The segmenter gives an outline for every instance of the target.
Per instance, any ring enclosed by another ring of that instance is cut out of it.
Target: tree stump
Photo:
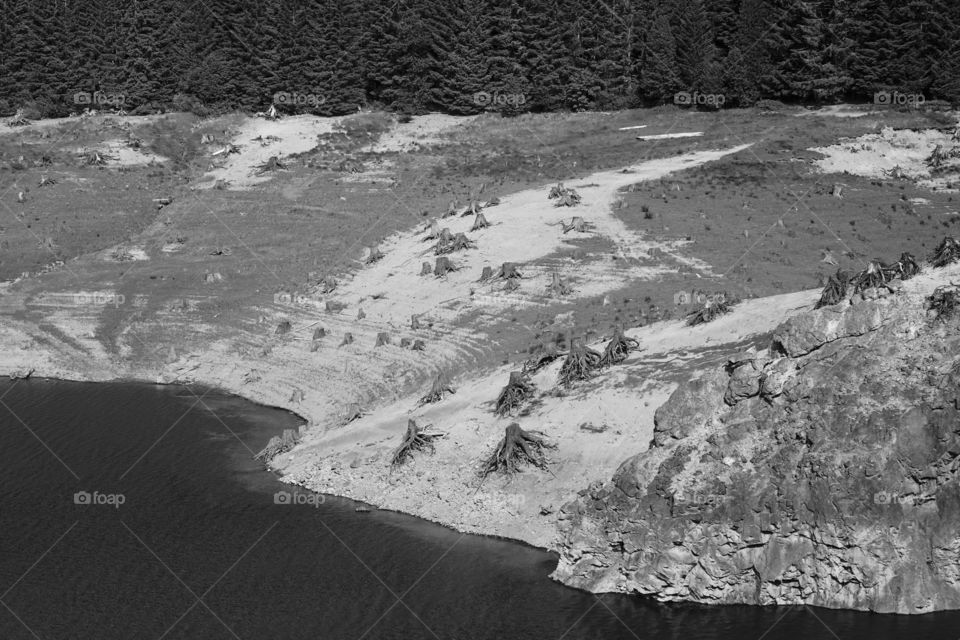
[[[418,339],[414,341],[414,342],[411,348],[416,351],[425,351],[425,343],[423,339]]]
[[[404,337],[405,338],[401,338],[400,345],[401,348],[407,348],[411,345],[411,341],[410,338]]]
[[[562,230],[564,234],[568,233],[570,231],[574,231],[584,233],[594,230],[595,226],[594,224],[586,221],[580,216],[574,216],[569,225],[561,221]]]
[[[325,305],[326,313],[338,313],[346,308],[346,304],[340,302],[328,300]]]
[[[606,346],[601,358],[600,366],[608,366],[621,363],[627,358],[629,352],[639,347],[639,343],[636,339],[627,338],[624,334],[622,326],[617,326],[613,336]]]
[[[352,335],[352,333],[346,332],[339,346],[343,347],[342,346],[354,343],[354,338]]]
[[[433,272],[433,268],[431,266],[429,262],[423,262],[420,274],[420,276],[424,276],[429,275]]]
[[[384,332],[379,332],[377,335],[375,347],[379,347],[385,345],[390,345],[390,338],[388,333]]]
[[[411,316],[411,330],[420,330],[421,328],[418,315],[413,313]]]
[[[494,276],[494,274],[491,266],[484,266],[479,282],[483,282],[492,279]]]
[[[555,449],[556,445],[550,444],[545,440],[541,432],[534,431],[528,432],[521,429],[518,423],[514,422],[505,427],[505,434],[495,450],[486,460],[480,470],[481,477],[485,477],[496,470],[509,474],[516,473],[523,464],[530,464],[540,469],[546,469],[548,464],[545,453],[545,449]]]
[[[361,308],[359,308],[357,316],[357,320],[361,320],[365,318],[366,316],[365,312],[364,311],[361,306]]]
[[[429,392],[419,399],[418,406],[435,403],[441,401],[446,394],[453,394],[457,391],[450,383],[448,377],[444,374],[440,372],[435,379]]]
[[[428,228],[426,236],[424,237],[424,241],[431,240],[435,240],[440,238],[441,232],[437,220],[432,220]]]
[[[359,403],[350,403],[344,410],[342,421],[343,424],[348,424],[358,419],[363,416],[363,411]]]
[[[512,413],[517,409],[532,395],[534,388],[522,371],[514,371],[510,373],[508,383],[501,391],[496,402],[494,413],[499,416],[504,416]]]
[[[412,458],[413,453],[427,449],[431,450],[431,453],[435,451],[434,440],[444,437],[445,434],[437,433],[426,433],[426,429],[429,429],[433,425],[428,425],[422,428],[412,419],[408,419],[408,423],[406,433],[400,444],[394,452],[391,458],[391,466],[394,467],[401,465],[408,460]]]
[[[586,346],[581,338],[575,338],[573,342],[570,351],[559,372],[559,382],[565,386],[570,386],[573,382],[588,379],[599,366],[602,358],[601,354]]]
[[[562,280],[558,272],[553,272],[552,274],[551,283],[547,286],[546,293],[552,297],[563,297],[569,295],[572,291],[571,287]]]
[[[487,220],[482,212],[476,214],[476,216],[473,224],[470,230],[472,232],[477,231],[481,229],[487,228],[491,226]]]
[[[311,342],[310,348],[310,352],[312,353],[317,351],[322,347],[321,342],[315,340]]]
[[[312,340],[318,340],[324,338],[326,334],[325,328],[321,327],[317,327],[313,333]]]
[[[504,262],[496,276],[499,278],[508,279],[513,279],[522,278],[522,274],[518,271],[516,263],[510,262]]]
[[[284,335],[288,333],[292,330],[292,325],[289,320],[284,320],[277,324],[275,331],[275,335]]]
[[[373,264],[383,259],[384,255],[378,247],[370,247],[368,256],[364,262],[368,265]]]
[[[437,257],[434,271],[434,275],[437,277],[442,277],[449,273],[457,270],[457,267],[451,262],[449,258],[445,256]]]

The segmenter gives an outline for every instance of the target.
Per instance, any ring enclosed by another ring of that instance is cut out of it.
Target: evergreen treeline
[[[402,112],[444,111],[449,112],[609,109],[671,102],[677,92],[722,95],[725,106],[750,105],[762,99],[811,102],[872,99],[876,91],[892,91],[960,102],[960,2],[953,0],[468,0],[103,0],[94,3],[65,0],[0,0],[0,113],[8,114],[23,106],[32,117],[63,115],[86,107],[74,99],[75,93],[100,91],[100,101],[122,96],[127,112],[172,108],[205,111],[265,109],[279,92],[300,93],[301,105],[278,105],[283,109],[329,114],[355,111],[359,105],[374,105]]]

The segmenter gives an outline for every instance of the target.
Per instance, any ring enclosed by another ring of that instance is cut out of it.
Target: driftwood
[[[518,423],[514,422],[505,427],[505,434],[495,450],[485,461],[480,471],[482,477],[498,471],[510,474],[517,472],[522,465],[530,464],[540,469],[546,469],[548,464],[545,453],[545,449],[555,449],[556,445],[548,443],[541,432],[535,431],[528,432],[521,429]]]
[[[431,387],[430,391],[419,399],[418,406],[435,403],[441,401],[446,394],[453,394],[457,391],[450,383],[448,377],[441,372],[435,379]]]
[[[621,363],[627,358],[629,352],[639,347],[639,342],[634,339],[626,337],[623,332],[623,328],[619,326],[616,329],[612,338],[607,344],[601,357],[600,366],[608,366]]]
[[[428,433],[425,431],[433,425],[428,425],[424,427],[420,427],[413,419],[409,419],[406,433],[401,443],[394,452],[391,458],[391,467],[401,466],[400,465],[412,458],[414,452],[418,452],[428,448],[433,453],[435,449],[433,441],[446,435],[441,433]]]
[[[473,224],[470,230],[472,232],[477,231],[481,229],[487,228],[491,226],[487,220],[482,212],[478,212],[476,216]]]
[[[567,353],[561,350],[557,344],[553,343],[542,346],[529,358],[524,363],[522,372],[526,374],[535,373],[545,366],[558,359],[567,355]]]
[[[447,256],[436,257],[436,262],[433,273],[437,277],[442,277],[449,273],[458,269]]]
[[[496,402],[494,413],[499,416],[504,416],[512,413],[517,409],[530,397],[534,390],[532,383],[530,383],[523,371],[512,371],[509,376],[509,382],[501,391]]]
[[[275,436],[271,438],[265,448],[255,455],[254,458],[261,461],[267,462],[276,456],[289,450],[299,441],[299,435],[297,431],[293,429],[284,429],[281,436]]]
[[[585,380],[592,376],[593,372],[600,367],[602,358],[600,353],[586,346],[581,338],[575,338],[572,343],[571,348],[559,372],[559,382],[565,386],[569,386],[576,381]]]
[[[952,237],[947,236],[941,242],[935,249],[930,259],[931,266],[938,268],[943,267],[953,263],[960,259],[960,244]]]
[[[846,273],[838,269],[836,273],[830,276],[815,307],[816,309],[837,304],[846,299],[848,291],[849,278]]]

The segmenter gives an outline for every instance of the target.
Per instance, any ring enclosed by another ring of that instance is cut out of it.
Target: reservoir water
[[[915,617],[880,615],[798,607],[663,605],[637,597],[588,594],[559,585],[547,577],[557,560],[552,554],[511,542],[465,535],[404,515],[380,511],[359,513],[351,501],[294,492],[251,459],[270,437],[300,422],[295,416],[196,387],[72,383],[32,380],[0,383],[0,636],[3,640],[60,639],[383,639],[524,640],[625,639],[732,640],[815,639],[874,640],[913,638],[953,640],[960,636],[960,612]]]

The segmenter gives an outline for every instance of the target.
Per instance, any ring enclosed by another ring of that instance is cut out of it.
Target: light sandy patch
[[[637,139],[646,141],[678,138],[699,137],[703,135],[702,131],[697,132],[681,132],[658,134],[637,136]]]
[[[492,227],[472,233],[473,216],[444,218],[437,223],[455,233],[464,232],[477,243],[477,248],[449,255],[458,270],[440,278],[419,275],[424,262],[434,265],[436,259],[422,230],[402,232],[387,239],[380,247],[385,257],[378,262],[362,268],[330,297],[354,307],[362,302],[367,315],[391,326],[409,325],[411,315],[428,313],[440,319],[452,320],[479,307],[490,313],[504,312],[517,297],[533,299],[544,295],[550,275],[547,269],[528,265],[568,247],[565,241],[594,235],[611,242],[617,255],[638,260],[613,262],[609,260],[565,264],[561,275],[575,280],[573,298],[595,296],[620,287],[633,280],[654,278],[664,273],[666,267],[649,256],[653,249],[674,257],[684,243],[655,241],[629,229],[611,208],[618,190],[635,183],[659,178],[673,172],[715,160],[748,147],[744,145],[720,151],[701,151],[643,163],[623,171],[600,172],[578,181],[582,203],[576,207],[558,207],[547,197],[548,187],[526,190],[503,197],[500,204],[483,210]],[[478,283],[484,265],[496,270],[506,261],[522,264],[520,288],[508,296],[503,294],[503,282]],[[594,234],[561,233],[560,222],[579,215],[596,226]],[[384,294],[377,299],[368,299],[374,294]]]
[[[123,140],[110,140],[97,147],[97,151],[107,154],[112,157],[108,162],[107,166],[143,166],[153,162],[165,162],[167,159],[161,156],[129,147]]]
[[[252,117],[247,118],[239,125],[239,132],[231,142],[240,149],[239,153],[223,155],[213,159],[219,165],[204,175],[195,188],[209,188],[222,179],[230,189],[246,189],[270,180],[273,176],[268,173],[257,176],[257,168],[274,156],[281,160],[290,155],[308,152],[318,146],[318,136],[332,131],[341,118],[306,115],[297,115],[274,120]]]
[[[477,116],[455,116],[444,114],[434,113],[418,116],[414,116],[410,122],[397,124],[363,151],[373,153],[403,152],[426,146],[444,142],[446,136],[459,127],[472,122]]]
[[[913,180],[922,186],[943,188],[949,183],[956,180],[956,174],[960,169],[960,158],[949,161],[946,166],[951,168],[946,172],[933,177],[926,161],[938,144],[948,151],[956,146],[946,132],[931,129],[916,131],[907,129],[897,130],[888,127],[875,134],[869,134],[833,145],[809,149],[827,157],[813,162],[816,167],[826,173],[846,173],[871,178],[890,178],[896,168],[906,177]]]

